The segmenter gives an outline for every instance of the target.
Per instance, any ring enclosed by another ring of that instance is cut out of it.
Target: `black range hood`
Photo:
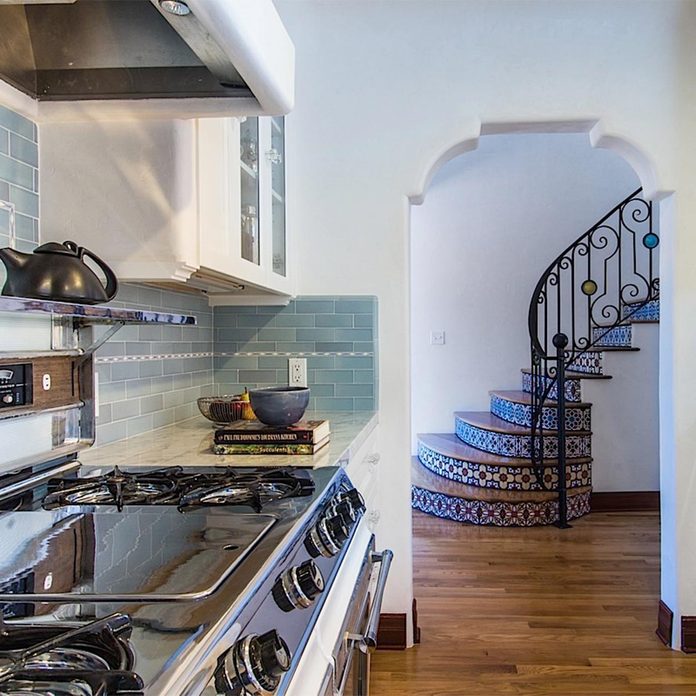
[[[233,64],[229,45],[223,45],[196,15],[194,4],[170,0],[29,0],[19,3],[0,0],[0,78],[38,101],[61,101],[170,98],[253,97],[252,91]],[[211,6],[227,3],[232,0],[203,0]]]

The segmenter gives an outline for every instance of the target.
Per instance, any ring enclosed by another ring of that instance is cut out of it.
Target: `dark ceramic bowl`
[[[282,386],[259,389],[254,389],[249,391],[251,407],[258,420],[268,425],[281,426],[288,426],[300,421],[308,405],[310,392],[309,388],[305,387]]]

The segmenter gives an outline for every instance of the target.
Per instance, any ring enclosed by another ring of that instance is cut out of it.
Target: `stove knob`
[[[346,500],[339,502],[335,509],[335,514],[340,517],[348,529],[352,528],[356,520],[357,515],[350,502]]]
[[[313,558],[317,558],[319,555],[329,558],[334,556],[339,552],[342,545],[349,533],[342,520],[338,517],[322,517],[310,531],[305,541],[305,546]]]
[[[364,499],[360,492],[357,489],[353,488],[348,491],[342,494],[342,499],[349,502],[353,508],[356,513],[364,512],[366,509],[366,507]]]
[[[320,570],[314,561],[310,560],[301,564],[297,568],[297,577],[299,586],[304,594],[312,600],[324,590],[325,585],[323,577]]]
[[[313,560],[309,560],[284,572],[276,582],[272,590],[273,597],[278,605],[283,611],[288,612],[296,608],[306,608],[312,605],[315,598],[324,588],[324,580],[321,572]]]
[[[250,634],[236,643],[219,665],[215,674],[215,685],[218,692],[231,696],[244,694],[267,696],[275,692],[284,674],[290,669],[291,656],[287,645],[274,629],[262,635]]]
[[[9,394],[5,394],[2,398],[2,401],[6,404],[11,404],[15,401],[13,395]]]
[[[326,519],[326,526],[330,536],[335,545],[336,545],[340,548],[349,536],[349,530],[341,516],[337,515]]]

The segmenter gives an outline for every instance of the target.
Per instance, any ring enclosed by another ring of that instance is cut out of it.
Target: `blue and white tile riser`
[[[558,519],[558,500],[538,501],[486,501],[466,499],[422,488],[412,484],[412,508],[442,518],[464,523],[508,527],[527,527],[554,524]],[[568,495],[568,518],[573,520],[590,512],[590,492],[586,491],[575,495]]]
[[[566,378],[565,385],[565,397],[568,402],[581,402],[581,389],[580,378]],[[532,375],[527,372],[522,372],[522,390],[528,393],[532,393],[533,389],[532,387],[533,381]],[[556,400],[558,392],[555,380],[543,376],[541,379],[545,389],[549,382],[553,383],[549,392],[548,399]]]
[[[513,424],[530,427],[532,423],[532,405],[512,401],[493,394],[490,400],[490,411],[495,415],[504,420]],[[591,431],[591,410],[587,407],[574,407],[570,403],[566,410],[566,428],[570,431]],[[557,430],[558,420],[556,406],[545,406],[542,410],[542,427],[547,430]]]
[[[592,337],[593,345],[600,347],[630,347],[632,344],[632,327],[630,323],[625,325],[620,325],[610,329],[599,327],[592,328]]]
[[[288,359],[292,357],[306,358],[311,397],[309,409],[325,411],[355,411],[374,410],[377,405],[377,331],[378,325],[377,298],[372,296],[300,296],[285,306],[215,307],[215,380],[218,393],[238,393],[246,387],[255,388],[288,383]]]
[[[518,466],[496,465],[465,461],[444,455],[419,442],[418,447],[418,459],[425,468],[442,477],[462,484],[490,489],[517,491],[539,491],[544,490],[538,482],[533,466]],[[566,476],[568,488],[573,488],[591,485],[591,465],[587,462],[576,463],[568,462]],[[547,467],[544,474],[544,482],[548,490],[557,487],[558,478],[556,468]]]
[[[630,314],[630,321],[659,321],[660,317],[660,305],[659,298],[655,300],[652,300],[641,307],[640,309],[633,311],[634,307],[631,305],[627,305],[623,307],[622,314],[623,318],[627,318]]]
[[[514,434],[487,430],[468,423],[459,416],[455,416],[455,433],[464,443],[483,451],[504,456],[527,459],[531,458],[531,434]],[[591,457],[591,434],[573,435],[568,434],[566,438],[566,454],[567,458]],[[543,439],[543,456],[550,459],[558,457],[558,439],[547,434]]]
[[[586,352],[578,355],[570,366],[569,369],[573,371],[588,374],[603,375],[603,362],[604,352]]]

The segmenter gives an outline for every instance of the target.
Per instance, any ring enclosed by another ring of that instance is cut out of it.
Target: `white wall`
[[[696,385],[696,322],[696,272],[696,169],[696,98],[692,82],[696,69],[696,4],[685,0],[607,0],[603,2],[540,0],[496,2],[490,0],[442,1],[275,0],[297,50],[297,105],[288,120],[289,214],[298,237],[299,293],[377,293],[380,303],[380,393],[385,492],[379,544],[393,546],[396,558],[385,611],[409,611],[411,591],[409,489],[409,196],[420,196],[435,165],[457,153],[475,147],[481,131],[538,130],[590,130],[593,144],[619,149],[632,163],[651,196],[677,191],[677,199],[661,206],[663,242],[662,257],[662,299],[668,321],[661,324],[661,444],[663,517],[662,556],[662,597],[675,612],[675,644],[681,614],[696,615],[696,493],[696,412],[692,406]]]
[[[603,366],[605,374],[611,375],[612,380],[583,380],[582,385],[583,400],[592,403],[592,418],[593,490],[598,491],[657,491],[660,487],[659,454],[659,403],[658,398],[659,328],[657,324],[637,324],[632,325],[633,345],[641,350],[634,352],[604,352]]]
[[[530,366],[527,319],[529,303],[536,282],[553,258],[641,184],[630,166],[613,152],[592,148],[586,134],[520,134],[482,137],[478,150],[460,156],[441,167],[432,182],[423,205],[414,207],[411,214],[411,319],[413,448],[418,432],[452,432],[454,410],[489,410],[489,389],[521,389],[521,368]],[[446,344],[430,345],[430,330],[446,331]]]

